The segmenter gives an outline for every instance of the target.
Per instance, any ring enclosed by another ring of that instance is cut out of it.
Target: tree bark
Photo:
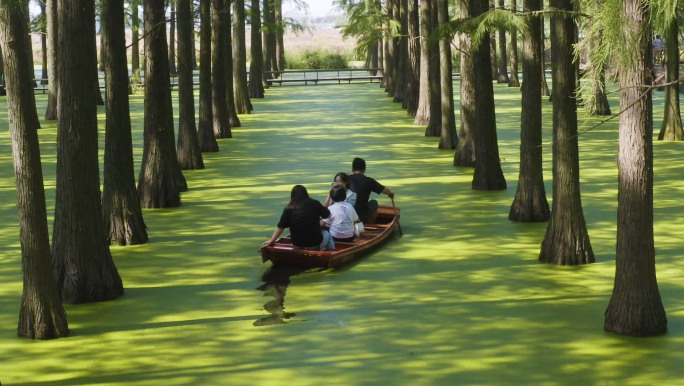
[[[26,51],[28,36],[28,25],[23,22],[22,11],[14,1],[0,0],[0,44],[2,48],[2,59],[6,76],[8,117],[11,139],[19,219],[23,277],[23,288],[17,332],[18,336],[33,339],[51,339],[67,336],[69,331],[66,315],[52,273],[52,266],[47,221],[46,207],[38,136],[37,132],[39,125],[32,85],[32,73],[29,66]]]
[[[48,82],[48,71],[47,66],[48,62],[47,57],[47,29],[45,24],[42,24],[40,28],[41,34],[41,54],[42,58],[41,71],[41,85],[46,85]],[[39,1],[41,16],[44,21],[46,18],[46,1]]]
[[[273,73],[270,71],[277,71],[277,66],[274,62],[275,58],[275,43],[274,20],[274,12],[272,0],[263,0],[263,16],[264,20],[263,43],[264,70],[267,78],[278,78],[279,74],[277,73]],[[265,87],[270,86],[268,83]]]
[[[565,17],[561,14],[557,14],[551,18],[553,110],[553,194],[551,218],[542,244],[539,258],[540,262],[568,265],[586,264],[594,262],[594,256],[588,234],[582,209],[580,192],[577,120],[577,109],[575,95],[575,70],[573,62],[574,22],[571,17]],[[551,0],[550,7],[573,12],[572,0]]]
[[[460,61],[460,121],[459,142],[454,157],[453,166],[474,167],[475,163],[475,156],[476,152],[473,131],[477,124],[477,118],[475,96],[475,74],[471,37],[467,34],[460,34],[459,39]],[[471,16],[469,9],[469,0],[460,0],[459,6],[461,18],[467,18]]]
[[[199,64],[200,68],[199,79],[199,116],[198,133],[200,148],[202,152],[217,152],[219,149],[213,129],[212,91],[211,56],[211,37],[212,33],[211,20],[211,0],[200,0],[200,57]]]
[[[240,127],[241,123],[237,111],[235,102],[233,58],[232,31],[232,19],[230,11],[223,14],[223,25],[222,34],[226,52],[224,65],[225,67],[226,98],[225,102],[228,110],[229,122],[230,127]],[[245,75],[245,82],[246,80],[246,73]],[[232,138],[232,131],[230,134]],[[227,9],[229,10],[229,4]]]
[[[169,66],[169,70],[170,74],[174,75],[177,73],[176,64],[176,8],[174,3],[170,1],[169,34],[168,54]]]
[[[509,83],[510,79],[508,73],[508,62],[506,49],[506,30],[502,29],[498,29],[498,48],[500,54],[498,60],[498,83]],[[504,6],[504,0],[498,0],[498,8],[503,10]]]
[[[101,28],[106,80],[106,98],[105,151],[103,194],[102,202],[103,208],[104,228],[107,233],[107,241],[112,244],[125,245],[146,243],[148,237],[135,185],[135,180],[128,92],[128,72],[127,65],[123,0],[102,0],[102,28]]]
[[[595,63],[590,63],[588,67],[591,74],[591,80],[592,94],[586,105],[587,113],[594,116],[607,115],[611,115],[611,111],[605,90],[605,65],[602,61]],[[590,58],[596,56],[595,52],[599,52],[603,37],[600,31],[596,37],[590,37],[589,46],[589,52]],[[600,0],[595,0],[593,4],[595,12],[602,6]]]
[[[178,162],[175,145],[169,74],[165,18],[164,13],[164,0],[145,0],[144,7],[146,36],[145,40],[146,64],[145,70],[144,125],[144,143],[143,158],[138,180],[138,192],[141,206],[145,208],[160,208],[181,206],[180,192],[187,190],[187,184]]]
[[[670,20],[665,30],[666,70],[666,81],[668,84],[665,88],[664,116],[660,131],[658,136],[658,140],[673,141],[680,141],[684,140],[684,131],[680,111],[679,84],[675,82],[679,79],[679,23],[676,17]]]
[[[395,41],[397,39],[393,37],[388,22],[385,28],[384,50],[385,50],[384,60],[385,74],[384,78],[385,86],[385,92],[387,92],[388,96],[393,96],[396,89],[396,67],[398,51]],[[387,17],[391,20],[396,19],[398,12],[398,8],[396,4],[397,0],[386,0]]]
[[[420,79],[420,50],[419,11],[418,0],[409,0],[408,3],[408,60],[406,64],[406,86],[405,107],[409,116],[416,116],[418,107]]]
[[[139,0],[133,0],[130,2],[131,12],[131,33],[132,37],[131,48],[131,65],[132,73],[139,76],[140,70],[139,51],[139,31],[140,21],[138,13],[139,5]]]
[[[226,42],[224,41],[225,33],[224,16],[226,12],[230,13],[230,4],[228,0],[211,0],[212,18],[212,95],[213,129],[214,135],[217,139],[224,138],[229,138],[232,136],[230,128],[229,117],[226,102],[226,57]]]
[[[655,266],[655,254],[653,234],[653,158],[652,135],[652,92],[648,88],[652,83],[650,68],[652,64],[651,29],[649,25],[650,9],[639,0],[624,0],[623,5],[624,35],[633,39],[624,49],[632,50],[629,63],[623,63],[619,70],[620,92],[620,106],[624,106],[619,125],[618,174],[618,210],[615,282],[612,296],[605,314],[604,330],[623,335],[639,337],[662,335],[667,331],[667,319],[657,285]]]
[[[248,93],[247,85],[246,64],[245,24],[245,15],[244,0],[234,0],[233,29],[233,80],[235,109],[238,114],[247,114],[251,112],[253,108]],[[278,4],[276,4],[276,17],[278,14]],[[277,37],[282,40],[282,31]],[[277,49],[276,55],[282,55]],[[279,66],[281,58],[278,56]],[[283,66],[278,69],[282,70]]]
[[[542,88],[542,96],[551,96],[546,77],[546,60],[545,39],[546,41],[544,22],[544,17],[543,13],[540,19],[541,25],[540,31],[541,39],[540,52],[539,54],[541,58],[542,66],[542,74],[540,75],[542,80],[541,86]]]
[[[57,171],[54,225],[52,238],[53,270],[63,302],[71,304],[99,301],[112,300],[123,294],[123,284],[110,254],[102,213],[98,161],[97,114],[93,84],[97,81],[97,58],[95,42],[94,2],[86,0],[60,0],[58,15],[59,36],[68,36],[68,39],[59,39],[60,65],[58,71],[59,92],[58,96]]]
[[[518,46],[517,39],[518,31],[510,31],[510,66],[511,72],[508,87],[520,87],[519,77],[518,74],[519,70],[518,61]],[[516,14],[518,13],[517,6],[517,0],[511,0],[511,10]]]
[[[430,70],[431,72],[430,62],[432,58],[430,54],[430,45],[428,42],[429,37],[434,27],[432,23],[431,12],[431,2],[428,0],[420,0],[420,64],[419,91],[418,104],[414,122],[415,125],[428,125],[430,122],[430,88],[434,86],[430,81]]]
[[[284,35],[285,27],[282,14],[282,0],[273,0],[274,4],[274,22],[277,26],[275,36],[275,62],[278,71],[285,71],[285,58]],[[242,18],[243,32],[244,30],[244,14]],[[233,0],[237,3],[238,1],[244,4],[244,0]],[[242,41],[244,46],[244,31]]]
[[[408,0],[400,0],[397,2],[398,10],[398,15],[395,15],[400,24],[400,36],[397,40],[398,55],[395,59],[396,73],[396,86],[393,95],[393,101],[396,103],[402,103],[402,107],[405,107],[407,74],[406,72],[408,61]]]
[[[430,59],[428,72],[430,86],[428,90],[429,94],[429,101],[428,105],[430,109],[429,116],[429,121],[425,131],[425,136],[437,137],[441,137],[442,120],[441,92],[440,57],[440,49],[439,42],[429,45],[429,53]],[[430,9],[431,27],[431,34],[439,26],[438,17],[437,2],[431,2]]]
[[[251,0],[250,16],[251,24],[251,41],[250,48],[251,58],[250,62],[249,89],[249,98],[264,98],[264,84],[263,77],[264,73],[263,64],[262,41],[261,36],[261,23],[260,0]]]
[[[192,169],[204,169],[204,165],[200,147],[195,119],[195,107],[193,85],[193,64],[192,53],[194,49],[192,36],[194,29],[194,21],[192,13],[192,0],[177,0],[178,45],[178,87],[179,109],[179,121],[178,138],[176,146],[178,161],[181,169],[185,170]]]
[[[477,122],[472,131],[475,145],[475,158],[472,188],[476,190],[501,190],[506,189],[506,182],[501,168],[497,140],[494,99],[492,79],[487,64],[490,58],[488,37],[486,35],[481,44],[471,48],[474,69],[475,111],[478,115]],[[486,4],[480,0],[472,0],[470,8],[476,17],[487,11]]]
[[[46,5],[46,23],[48,43],[47,45],[48,61],[48,98],[46,110],[44,118],[47,120],[57,120],[57,99],[58,85],[57,72],[58,68],[57,47],[58,43],[57,12],[57,0],[47,0]]]
[[[542,116],[540,74],[542,72],[541,59],[538,55],[541,35],[539,31],[541,27],[539,15],[533,13],[542,9],[542,0],[525,0],[524,9],[531,13],[527,17],[528,30],[524,31],[523,52],[523,82],[521,90],[522,94],[521,129],[520,166],[517,190],[509,214],[509,220],[523,222],[542,222],[550,219],[550,211],[544,185],[542,165]]]
[[[455,122],[453,98],[452,66],[451,49],[451,37],[446,37],[439,40],[440,60],[441,118],[441,137],[438,146],[439,149],[455,149],[458,144],[458,139],[455,126]],[[437,0],[438,21],[440,26],[445,25],[449,21],[448,8],[448,2],[445,0]]]

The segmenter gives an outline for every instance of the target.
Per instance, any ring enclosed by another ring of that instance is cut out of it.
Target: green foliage
[[[139,69],[134,71],[133,72],[130,77],[131,90],[134,95],[144,95],[144,85],[142,84],[142,80],[140,71]]]
[[[348,68],[348,58],[341,54],[328,51],[329,50],[305,50],[297,56],[291,56],[286,53],[286,69],[344,69]]]
[[[455,19],[446,24],[439,27],[429,38],[430,44],[434,44],[438,40],[444,37],[452,37],[457,33],[465,33],[471,36],[473,48],[478,46],[481,40],[493,30],[502,29],[513,32],[520,32],[527,28],[523,16],[507,10],[495,9],[486,12],[474,18]]]
[[[346,19],[346,23],[339,26],[342,30],[344,37],[353,37],[357,39],[357,45],[354,51],[354,57],[364,60],[369,49],[376,44],[386,35],[390,37],[400,37],[400,25],[397,20],[389,19],[386,13],[382,9],[378,0],[365,0],[358,2],[346,0],[336,0],[335,4],[345,11]],[[383,26],[388,27],[383,30]]]

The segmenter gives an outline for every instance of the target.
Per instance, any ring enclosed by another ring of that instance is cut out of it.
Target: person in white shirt
[[[330,191],[330,197],[333,202],[328,208],[331,214],[328,218],[322,220],[325,226],[329,226],[329,231],[334,241],[349,242],[353,241],[355,236],[355,229],[354,224],[360,220],[354,208],[350,203],[345,201],[346,195],[346,189],[341,185],[334,185]]]
[[[333,185],[342,185],[345,189],[346,193],[346,197],[344,201],[348,202],[353,206],[356,204],[357,194],[351,190],[350,191],[349,184],[349,175],[344,172],[340,172],[335,175]],[[329,207],[332,202],[329,194],[323,206]]]

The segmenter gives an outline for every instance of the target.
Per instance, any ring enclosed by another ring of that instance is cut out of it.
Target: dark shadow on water
[[[256,289],[264,292],[264,296],[271,296],[275,298],[264,303],[264,309],[272,315],[256,320],[253,324],[255,326],[264,326],[288,323],[285,320],[296,315],[295,313],[285,312],[284,301],[287,288],[290,282],[290,277],[297,275],[307,270],[307,268],[291,266],[272,266],[263,273],[261,279],[264,283]]]

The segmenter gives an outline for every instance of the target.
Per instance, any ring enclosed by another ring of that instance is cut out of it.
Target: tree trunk
[[[475,111],[477,115],[477,122],[472,131],[475,148],[474,174],[472,184],[472,188],[476,190],[501,190],[506,189],[506,182],[501,168],[497,140],[494,99],[492,79],[487,64],[490,58],[488,37],[486,35],[481,44],[471,48],[474,69]],[[472,0],[470,8],[475,18],[487,11],[486,4],[479,0]]]
[[[102,40],[105,66],[106,86],[106,113],[104,178],[102,203],[103,207],[104,226],[108,242],[112,244],[125,245],[146,243],[148,237],[135,185],[135,180],[128,92],[128,81],[123,0],[102,0]]]
[[[518,56],[517,31],[510,31],[510,64],[511,72],[510,79],[508,85],[510,87],[520,87],[520,84],[518,74],[519,70],[518,61]],[[511,0],[511,9],[516,15],[518,11],[517,8],[517,0]]]
[[[406,95],[406,86],[407,78],[406,69],[408,61],[408,0],[400,0],[397,2],[398,10],[398,15],[395,15],[400,24],[400,36],[397,41],[398,54],[396,58],[396,87],[393,94],[393,101],[396,103],[402,103],[402,107],[404,107]]]
[[[57,104],[58,82],[57,76],[58,64],[57,52],[58,50],[57,46],[59,42],[58,38],[57,17],[57,0],[47,0],[46,5],[46,23],[48,43],[47,45],[48,61],[48,98],[46,110],[44,118],[47,120],[57,120]]]
[[[438,146],[439,149],[455,149],[458,144],[458,138],[456,133],[455,122],[453,98],[452,65],[451,52],[451,37],[446,37],[439,40],[440,60],[441,122],[441,137]],[[437,4],[438,20],[440,26],[445,25],[449,20],[447,0],[438,0]]]
[[[43,23],[40,28],[41,34],[41,54],[42,58],[41,71],[41,85],[45,85],[48,83],[47,54],[47,29],[45,24]],[[47,19],[46,18],[46,1],[39,1],[40,13],[43,20]]]
[[[419,11],[418,0],[408,0],[408,60],[406,64],[406,86],[405,107],[409,116],[414,116],[417,114],[419,93],[420,71],[420,52]]]
[[[678,42],[679,36],[679,23],[676,17],[670,20],[666,28],[665,33],[666,67],[666,81],[668,84],[665,88],[665,97],[664,116],[660,131],[657,140],[676,141],[684,140],[684,131],[680,111],[679,84],[675,82],[679,79],[679,46]]]
[[[275,62],[278,71],[285,71],[285,60],[284,35],[285,27],[282,14],[282,0],[274,0],[274,22],[278,27],[275,34]],[[242,43],[244,47],[244,43],[244,0],[234,0],[236,3],[239,2],[243,3],[242,29]],[[245,52],[243,47],[242,51]],[[249,110],[252,110],[250,106]]]
[[[233,25],[233,80],[235,109],[238,114],[247,114],[251,112],[253,108],[248,94],[246,68],[245,20],[245,15],[244,0],[235,0],[234,4]],[[282,40],[282,33],[280,33],[278,38]],[[275,55],[280,55],[278,50]],[[278,56],[280,66],[280,56]],[[276,16],[278,15],[278,11],[276,11]],[[283,66],[278,69],[282,70]]]
[[[541,262],[563,265],[585,264],[594,262],[594,255],[590,242],[582,209],[580,193],[577,117],[577,107],[574,95],[575,85],[575,70],[573,62],[574,22],[571,17],[565,17],[561,14],[557,14],[551,18],[553,110],[553,194],[551,218],[542,244],[539,258]],[[573,11],[572,0],[551,0],[551,7],[569,12]]]
[[[618,160],[618,210],[615,282],[612,296],[605,314],[604,330],[622,335],[641,337],[661,335],[667,331],[667,320],[656,280],[653,226],[653,158],[652,135],[652,99],[649,87],[652,83],[650,67],[652,62],[651,29],[649,25],[650,9],[639,0],[625,0],[623,4],[624,36],[634,38],[623,48],[633,51],[629,57],[635,59],[621,65],[619,70],[620,90],[620,104],[624,110],[620,117]]]
[[[196,4],[193,0],[190,4],[191,10],[191,15],[193,23],[193,32],[191,35],[191,48],[192,46],[191,54],[192,58],[191,59],[192,69],[197,70],[198,68],[196,42],[196,36],[194,28],[196,27],[195,20],[196,22]],[[196,3],[199,4],[199,1]]]
[[[498,46],[500,54],[498,60],[498,83],[504,83],[508,84],[510,80],[508,73],[508,62],[506,48],[506,30],[502,29],[498,29]],[[498,0],[498,8],[503,10],[504,6],[504,0]]]
[[[453,166],[473,167],[475,164],[475,146],[473,130],[477,125],[477,118],[475,96],[475,74],[471,37],[467,34],[460,34],[459,39],[460,61],[460,122],[459,141],[458,146],[454,155]],[[469,10],[468,0],[459,0],[460,18],[467,18],[471,16]]]
[[[262,0],[262,8],[263,12],[262,19],[263,20],[261,33],[262,41],[262,54],[263,76],[262,81],[264,89],[268,88],[270,85],[267,81],[267,79],[272,79],[274,75],[269,72],[273,69],[271,68],[270,49],[269,51],[270,39],[269,26],[271,22],[269,17],[270,13],[269,0]]]
[[[140,71],[139,51],[139,31],[140,21],[138,13],[139,0],[133,0],[130,2],[131,12],[131,32],[132,38],[131,47],[131,68],[133,74],[139,75]]]
[[[541,58],[542,67],[542,71],[541,76],[542,81],[541,85],[542,89],[542,96],[551,96],[546,77],[546,61],[545,38],[544,16],[543,13],[540,19],[541,25],[540,31],[541,39],[540,51],[539,54]]]
[[[591,96],[586,104],[587,113],[594,116],[599,115],[611,115],[611,111],[605,90],[605,64],[601,61],[589,63],[588,69],[592,73],[590,74],[592,91]],[[595,38],[590,37],[589,46],[589,58],[595,57],[598,52],[602,43],[603,35],[600,31]],[[598,11],[602,5],[600,0],[594,0],[594,11]]]
[[[428,39],[434,27],[431,22],[431,2],[427,0],[420,0],[420,50],[421,48],[419,69],[420,71],[418,104],[414,122],[415,125],[428,125],[430,121],[430,89],[432,85],[430,81],[430,63],[431,59],[430,52],[430,46],[428,43]]]
[[[169,70],[170,74],[174,75],[177,73],[176,64],[176,8],[174,3],[170,1],[169,34],[169,47],[168,54],[169,66]]]
[[[398,51],[397,46],[395,43],[395,38],[391,36],[389,24],[386,24],[385,31],[385,80],[385,92],[387,92],[388,96],[393,96],[396,89],[396,66]],[[387,17],[391,20],[396,19],[398,12],[398,8],[396,5],[397,0],[386,0]]]
[[[263,0],[264,24],[263,38],[264,42],[263,52],[264,60],[264,70],[266,73],[266,78],[278,78],[280,74],[271,72],[272,71],[277,71],[277,65],[275,62],[275,28],[274,23],[275,13],[273,3],[271,0]]]
[[[437,41],[428,47],[429,51],[428,55],[430,58],[428,72],[428,81],[430,85],[428,89],[429,95],[429,99],[428,106],[430,110],[428,115],[429,121],[425,131],[425,136],[436,137],[441,137],[442,121],[441,88],[440,61],[440,47]],[[439,24],[438,17],[437,3],[432,1],[429,7],[431,23],[431,33],[435,30]]]
[[[199,63],[200,67],[199,80],[199,114],[198,135],[200,148],[202,152],[217,152],[219,149],[213,129],[212,93],[211,66],[211,37],[212,33],[211,22],[211,0],[200,0],[200,58]]]
[[[71,304],[99,301],[112,300],[123,294],[123,286],[106,241],[107,237],[102,216],[98,160],[97,115],[93,85],[97,78],[97,58],[95,42],[94,2],[86,0],[61,0],[58,13],[59,36],[70,37],[59,41],[60,65],[58,71],[59,81],[57,147],[57,172],[55,209],[52,244],[53,270],[63,302]]]
[[[251,0],[250,16],[251,24],[251,35],[250,54],[251,52],[249,83],[249,98],[264,98],[263,63],[262,45],[261,34],[261,23],[260,0]]]
[[[144,143],[143,158],[138,180],[138,192],[142,208],[151,208],[175,207],[181,205],[180,192],[187,190],[187,184],[179,165],[175,146],[173,120],[173,112],[169,79],[168,54],[166,44],[167,40],[164,10],[164,0],[145,0],[144,8],[146,36],[145,40],[146,64],[145,70],[144,125]]]
[[[212,95],[213,129],[214,135],[217,139],[224,138],[230,138],[232,135],[230,128],[228,111],[226,103],[226,60],[225,55],[227,54],[226,45],[224,38],[226,26],[223,24],[225,20],[223,16],[230,10],[230,3],[226,0],[211,0],[212,18]]]
[[[17,332],[18,336],[33,339],[49,339],[67,336],[69,331],[66,315],[52,273],[52,266],[47,221],[47,216],[38,135],[39,123],[33,94],[32,75],[28,62],[26,47],[28,38],[28,25],[23,22],[22,11],[8,0],[1,0],[0,5],[0,42],[7,86],[7,102],[9,126],[12,142],[12,149],[19,219],[23,278],[23,290]]]
[[[225,68],[226,98],[225,102],[228,110],[229,122],[230,127],[240,127],[241,123],[237,111],[235,102],[233,58],[232,33],[232,19],[230,11],[223,14],[223,27],[222,34],[226,52],[224,64]],[[227,4],[228,10],[231,5]],[[246,81],[246,73],[245,75],[245,83]],[[232,131],[230,135],[232,138]]]
[[[193,85],[193,68],[192,53],[194,49],[192,37],[194,29],[194,23],[191,0],[177,0],[178,35],[178,77],[179,121],[178,138],[176,146],[178,161],[181,169],[185,170],[192,169],[204,169],[204,165],[200,147],[195,119],[195,107]]]
[[[538,54],[540,43],[540,17],[532,12],[542,10],[542,0],[525,0],[523,8],[532,13],[527,16],[528,30],[524,32],[523,51],[523,82],[521,90],[522,94],[521,129],[520,166],[518,184],[516,194],[509,213],[509,220],[524,222],[542,222],[550,219],[550,211],[545,190],[542,168],[542,116],[540,74],[542,72],[541,59]]]

